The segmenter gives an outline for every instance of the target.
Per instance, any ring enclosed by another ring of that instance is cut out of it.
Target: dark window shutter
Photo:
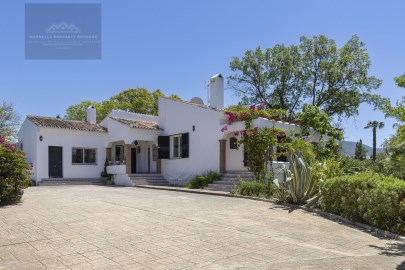
[[[184,158],[188,158],[189,156],[189,133],[183,133],[182,136],[182,145],[181,152],[182,150],[181,157]]]
[[[170,137],[168,136],[158,136],[158,159],[169,159],[170,157]]]

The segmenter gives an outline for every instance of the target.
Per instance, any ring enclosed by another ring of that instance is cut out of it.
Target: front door
[[[137,164],[136,162],[137,156],[137,148],[135,147],[136,148],[131,148],[131,173],[136,173],[137,169],[136,171]]]
[[[54,146],[49,146],[48,150],[49,166],[49,178],[63,178],[63,174],[62,157],[63,149],[62,147]]]

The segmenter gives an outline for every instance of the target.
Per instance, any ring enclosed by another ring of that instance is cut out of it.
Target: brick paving
[[[99,186],[46,186],[28,188],[21,204],[0,208],[0,269],[276,269],[405,269],[405,243],[387,239],[381,239],[359,230],[300,210],[290,211],[280,206],[265,202],[218,196],[136,188],[118,188]]]

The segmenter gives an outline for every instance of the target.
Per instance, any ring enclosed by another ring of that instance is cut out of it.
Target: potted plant
[[[109,162],[107,158],[106,159],[104,164],[104,168],[102,172],[101,173],[101,177],[104,184],[106,184],[108,180],[107,166],[109,165]]]

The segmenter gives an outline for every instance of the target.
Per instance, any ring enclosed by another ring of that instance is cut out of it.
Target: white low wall
[[[113,180],[116,186],[133,186],[133,184],[130,178],[126,172],[126,165],[109,165],[111,166],[107,166],[107,173],[109,174],[113,174],[114,176]]]
[[[108,166],[107,167],[107,173],[110,174],[115,174],[113,175],[120,174],[126,174],[126,165],[110,165]]]

